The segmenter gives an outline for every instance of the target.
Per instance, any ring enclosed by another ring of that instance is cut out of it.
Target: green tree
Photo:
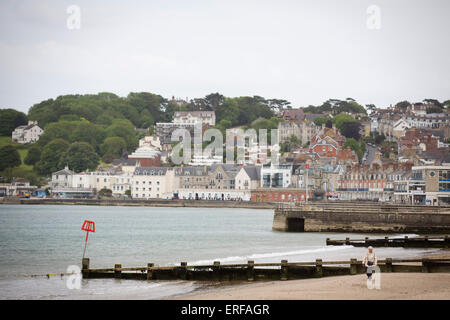
[[[24,162],[25,164],[29,165],[33,165],[37,163],[40,159],[41,155],[41,149],[40,147],[36,145],[32,145],[28,150],[27,156],[25,157]]]
[[[348,138],[344,144],[343,148],[351,147],[349,148],[354,151],[357,155],[360,162],[361,160],[364,152],[361,146],[356,140],[352,138]]]
[[[112,124],[106,129],[106,137],[119,137],[123,138],[126,143],[128,151],[134,150],[138,145],[138,141],[136,136],[136,132],[134,126],[127,120],[114,120]]]
[[[12,133],[16,127],[27,124],[27,118],[25,114],[16,110],[12,109],[0,109],[0,136],[11,136]]]
[[[231,121],[226,119],[222,119],[219,123],[223,128],[228,129],[232,127],[232,123]]]
[[[450,108],[450,100],[447,100],[443,102],[442,105],[446,107],[446,108]]]
[[[341,130],[342,130],[344,123],[348,122],[352,122],[356,121],[353,116],[346,114],[342,113],[335,116],[334,115],[333,121],[338,129]]]
[[[0,171],[2,171],[6,169],[7,168],[11,168],[20,166],[22,164],[20,156],[17,150],[14,146],[10,145],[6,145],[0,148]]]
[[[426,113],[428,114],[433,113],[443,113],[443,109],[442,108],[437,106],[432,106],[434,107],[430,107],[426,109]]]
[[[62,154],[59,162],[59,166],[61,167],[67,164],[70,168],[76,172],[81,172],[87,170],[95,170],[99,163],[99,157],[92,146],[86,142],[73,142],[69,147],[66,152]]]
[[[111,197],[112,195],[112,190],[106,188],[102,188],[104,189],[101,189],[98,193],[100,196],[105,197]]]
[[[69,121],[59,120],[61,121],[50,123],[44,127],[44,133],[39,137],[38,144],[43,147],[44,146],[53,140],[58,139],[62,139],[66,141],[70,141],[71,134],[75,129],[77,127],[78,121]]]
[[[85,120],[86,121],[81,121],[77,123],[77,125],[73,131],[70,136],[70,142],[86,142],[92,145],[94,149],[98,150],[100,144],[104,138],[104,130],[99,126],[89,122]]]
[[[109,154],[114,157],[121,157],[123,153],[127,150],[126,145],[126,143],[124,139],[120,137],[109,137],[104,140],[104,141],[102,145],[100,146],[100,150],[102,155]]]
[[[411,107],[411,103],[407,101],[402,101],[398,102],[395,106],[395,107],[400,109],[404,111],[406,111],[406,110],[410,105]]]
[[[322,125],[327,123],[330,120],[332,120],[328,117],[319,117],[313,120],[314,124],[318,126],[322,126]]]
[[[216,117],[217,121],[226,120],[227,120],[231,121],[232,125],[232,126],[236,126],[238,124],[239,120],[238,121],[239,115],[239,108],[238,104],[236,100],[231,98],[226,98],[224,102],[216,108]]]
[[[47,175],[59,170],[63,168],[67,163],[60,165],[60,160],[61,156],[65,153],[69,146],[69,144],[67,141],[58,138],[48,143],[43,149],[41,155],[40,160],[36,163],[35,168],[38,173]]]
[[[342,123],[341,128],[341,133],[347,138],[354,138],[355,140],[359,140],[360,138],[360,133],[361,123],[356,121],[349,121],[351,122],[346,122]]]

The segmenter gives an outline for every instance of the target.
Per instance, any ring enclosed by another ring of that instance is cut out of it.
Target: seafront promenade
[[[272,230],[292,232],[349,232],[372,233],[417,233],[421,234],[434,233],[450,233],[450,207],[428,206],[420,206],[393,204],[366,203],[326,202],[324,203],[298,204],[278,204],[275,211]]]
[[[275,209],[277,203],[269,202],[232,201],[210,200],[181,200],[141,199],[72,199],[54,198],[32,199],[6,198],[2,199],[0,197],[0,204],[8,204],[43,205],[81,205],[104,206],[137,206],[160,207],[189,207],[222,208],[236,208],[259,209]]]

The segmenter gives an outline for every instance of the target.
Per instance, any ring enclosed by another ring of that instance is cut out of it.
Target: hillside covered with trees
[[[167,99],[160,95],[147,92],[131,92],[125,98],[109,92],[103,92],[96,94],[80,94],[65,95],[43,101],[32,106],[27,114],[13,109],[0,109],[0,150],[9,157],[2,157],[0,165],[0,176],[7,180],[17,176],[26,177],[34,181],[41,176],[46,176],[66,165],[78,172],[86,170],[94,170],[101,163],[111,163],[112,161],[134,151],[138,145],[138,141],[147,131],[154,132],[154,127],[157,122],[171,122],[175,111],[199,111],[210,110],[216,112],[216,127],[223,131],[232,127],[275,129],[281,119],[276,118],[277,112],[292,108],[290,101],[279,99],[267,99],[257,96],[227,97],[219,93],[214,93],[188,101]],[[317,106],[304,107],[304,112],[324,114],[315,120],[316,125],[336,125],[346,137],[360,141],[359,130],[360,124],[357,120],[368,119],[366,110],[373,110],[376,106],[368,104],[365,108],[353,99],[347,98],[346,100],[330,99]],[[32,145],[21,145],[11,142],[11,133],[17,126],[27,124],[27,120],[35,120],[44,131],[38,142]],[[407,106],[410,102],[404,101],[398,103]],[[437,106],[447,105],[448,101]],[[357,148],[354,142],[351,148]]]

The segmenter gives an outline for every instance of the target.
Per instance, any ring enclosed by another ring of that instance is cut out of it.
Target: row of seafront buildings
[[[371,167],[338,165],[334,166],[284,165],[239,166],[228,164],[213,164],[209,166],[152,167],[129,166],[124,165],[115,172],[90,172],[74,173],[68,167],[52,174],[51,188],[53,197],[82,198],[92,197],[102,189],[111,190],[114,197],[129,197],[135,199],[172,199],[280,202],[301,202],[311,200],[331,199],[336,200],[363,200],[410,204],[441,205],[450,203],[450,163],[437,166],[404,166],[398,167],[394,165],[383,167],[375,165]]]

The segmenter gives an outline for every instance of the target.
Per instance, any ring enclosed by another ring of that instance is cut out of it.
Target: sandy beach
[[[190,294],[173,297],[173,299],[184,300],[332,300],[336,299],[349,300],[397,300],[401,299],[412,300],[450,300],[450,273],[381,273],[380,289],[367,289],[366,274],[364,274],[307,279],[299,280],[260,282],[218,286],[200,290]],[[446,252],[442,252],[426,256],[430,258],[450,258],[450,254]]]
[[[258,282],[195,292],[187,295],[179,296],[173,299],[190,300],[314,300],[331,300],[335,299],[352,300],[366,299],[373,300],[395,300],[402,299],[425,300],[432,299],[445,300],[450,299],[450,274],[446,273],[381,273],[381,290],[368,290],[366,283],[367,275],[341,276],[300,280],[282,281]]]

